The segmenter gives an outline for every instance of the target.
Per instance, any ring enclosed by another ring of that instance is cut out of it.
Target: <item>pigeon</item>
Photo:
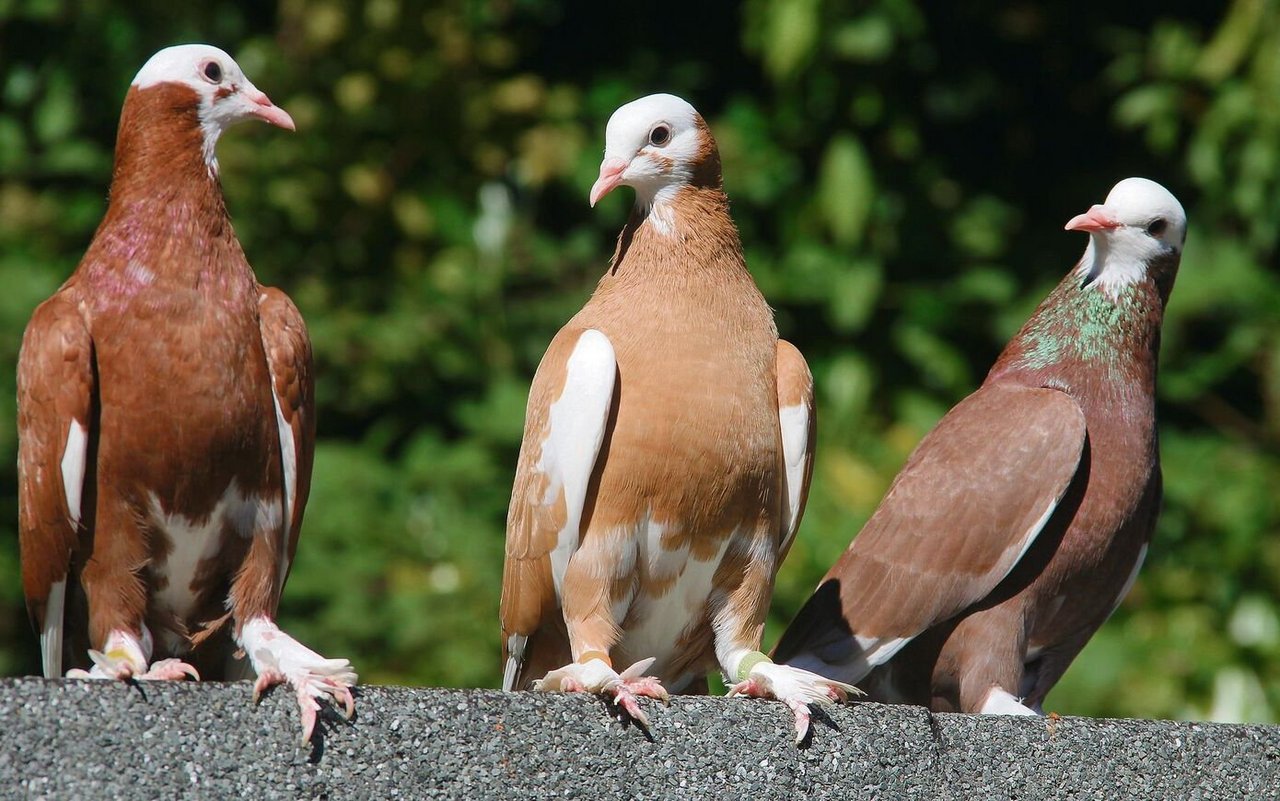
[[[234,234],[221,191],[214,147],[225,128],[252,118],[292,131],[293,120],[250,82],[230,55],[210,45],[190,44],[161,49],[136,74],[122,106],[108,209],[84,257],[69,280],[34,311],[23,338],[18,373],[20,542],[24,595],[41,643],[43,675],[101,679],[235,678],[245,674],[244,654],[257,677],[253,695],[285,681],[298,693],[305,743],[311,736],[322,699],[352,712],[355,673],[346,659],[325,659],[280,629],[273,619],[295,550],[309,489],[316,418],[311,349],[304,321],[287,294],[259,284]]]
[[[1128,592],[1143,562],[1159,511],[1161,483],[1154,400],[1161,324],[1182,254],[1187,219],[1176,197],[1154,181],[1129,177],[1113,187],[1105,202],[1070,220],[1065,229],[1090,234],[1083,256],[1005,348],[980,388],[955,406],[919,444],[869,520],[791,623],[773,653],[776,660],[847,682],[859,681],[873,700],[927,705],[936,711],[1037,715],[1047,693]]]
[[[623,105],[608,120],[604,158],[589,198],[592,206],[618,186],[631,186],[637,199],[608,269],[587,304],[554,337],[533,378],[509,512],[500,616],[505,664],[503,689],[592,692],[612,700],[623,717],[648,725],[636,697],[666,699],[669,692],[705,691],[707,673],[718,666],[738,694],[779,699],[794,710],[798,740],[809,730],[810,704],[843,700],[854,688],[772,662],[759,648],[775,574],[796,533],[807,495],[813,457],[815,415],[811,374],[799,350],[778,337],[773,315],[747,270],[722,183],[718,150],[708,126],[691,104],[670,94],[656,94]]]

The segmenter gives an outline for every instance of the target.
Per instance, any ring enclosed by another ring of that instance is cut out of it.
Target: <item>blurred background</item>
[[[1045,704],[1062,713],[1272,722],[1280,712],[1280,280],[1280,5],[1273,1],[1086,3],[781,0],[652,4],[510,0],[282,0],[276,4],[0,0],[0,668],[0,674],[38,673],[38,643],[25,615],[18,576],[13,365],[29,313],[73,271],[104,211],[119,106],[133,74],[156,49],[188,40],[221,45],[298,124],[296,135],[248,124],[223,138],[219,157],[232,220],[260,279],[289,291],[308,320],[318,363],[321,438],[302,543],[281,611],[285,627],[327,655],[352,657],[366,682],[494,687],[499,681],[497,614],[505,516],[529,380],[551,336],[585,300],[605,267],[630,203],[629,191],[588,208],[608,116],[619,104],[656,90],[679,93],[704,112],[721,146],[726,184],[754,276],[777,311],[780,332],[804,350],[818,382],[821,443],[808,513],[778,584],[766,648],[870,513],[913,446],[949,407],[976,387],[1006,340],[1079,256],[1086,238],[1061,229],[1127,175],[1151,176],[1180,196],[1190,216],[1189,241],[1165,326],[1159,396],[1166,499],[1151,555],[1133,591]]]

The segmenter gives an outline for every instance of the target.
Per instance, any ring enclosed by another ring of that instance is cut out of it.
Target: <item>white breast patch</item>
[[[239,536],[247,538],[257,534],[280,537],[282,522],[282,499],[278,497],[245,497],[232,481],[206,520],[197,522],[177,514],[166,514],[154,492],[150,498],[150,515],[152,524],[165,533],[172,547],[166,559],[153,562],[152,571],[158,578],[167,579],[166,586],[155,593],[155,602],[160,608],[171,612],[181,620],[192,612],[193,596],[192,585],[201,563],[216,556],[222,540],[222,532],[228,523]]]
[[[738,537],[736,533],[724,538],[719,549],[709,560],[686,559],[673,585],[661,596],[640,594],[632,601],[634,626],[626,633],[622,644],[628,653],[640,658],[656,657],[655,672],[659,672],[669,663],[686,628],[700,614],[712,593],[715,575],[730,545]],[[669,570],[673,565],[661,555],[647,552],[659,541],[664,526],[655,524],[660,528],[656,537],[649,531],[637,532],[636,540],[643,551],[638,558],[652,564],[662,564]],[[648,521],[650,527],[656,523]]]

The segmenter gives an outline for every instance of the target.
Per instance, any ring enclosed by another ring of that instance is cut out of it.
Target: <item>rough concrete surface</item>
[[[0,681],[0,798],[116,799],[223,798],[286,799],[404,798],[735,799],[1020,799],[1280,799],[1280,727],[1065,718],[1059,720],[933,715],[921,708],[858,704],[834,710],[803,750],[791,745],[791,714],[780,704],[745,699],[676,698],[669,707],[648,703],[652,735],[617,723],[604,703],[591,697],[369,686],[360,689],[355,720],[328,719],[310,745],[301,746],[297,707],[290,693],[277,690],[254,708],[249,683],[144,684],[18,679]]]

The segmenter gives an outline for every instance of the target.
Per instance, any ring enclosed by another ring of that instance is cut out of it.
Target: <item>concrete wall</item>
[[[310,745],[302,746],[294,698],[278,688],[255,709],[249,684],[125,684],[18,679],[0,681],[0,797],[61,799],[168,798],[342,799],[353,798],[797,799],[1280,799],[1280,727],[1065,718],[1056,720],[930,714],[921,708],[860,704],[835,710],[805,750],[792,746],[790,713],[780,704],[738,699],[679,698],[668,707],[647,706],[653,724],[650,736],[612,720],[604,703],[594,698],[456,690],[367,687],[360,690],[355,721],[329,720]]]

